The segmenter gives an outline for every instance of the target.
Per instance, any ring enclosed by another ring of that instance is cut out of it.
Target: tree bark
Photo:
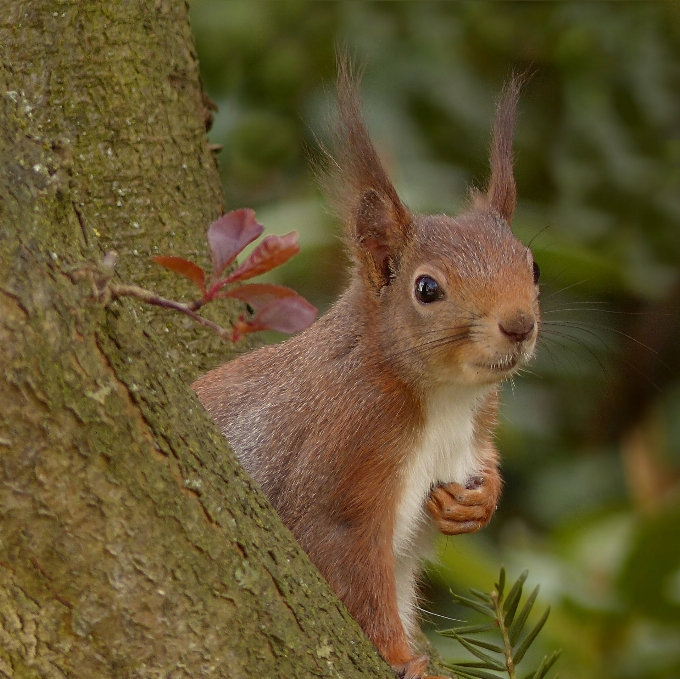
[[[0,370],[0,677],[344,677],[391,677],[389,670],[246,475],[186,385],[189,379],[230,352],[218,339],[164,311],[149,311],[134,303],[101,304],[86,266],[113,248],[120,253],[119,275],[124,281],[158,289],[174,298],[187,291],[181,282],[150,265],[150,253],[205,257],[204,231],[223,208],[216,167],[205,138],[206,110],[184,1],[170,0],[127,2],[120,0],[3,0],[0,30]]]

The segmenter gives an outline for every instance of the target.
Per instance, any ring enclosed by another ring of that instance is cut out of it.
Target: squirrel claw
[[[397,676],[401,679],[425,679],[423,673],[426,669],[430,658],[426,655],[420,655],[412,658],[404,664],[393,668],[397,671]]]
[[[434,520],[439,530],[446,535],[451,535],[474,532],[485,526],[491,518],[495,509],[495,499],[488,484],[478,483],[470,484],[474,487],[470,489],[457,483],[450,483],[433,488],[427,502],[427,508]]]

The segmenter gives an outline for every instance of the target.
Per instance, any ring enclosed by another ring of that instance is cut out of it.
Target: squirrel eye
[[[439,285],[436,280],[429,276],[419,276],[415,283],[415,296],[421,303],[428,304],[437,301],[442,297],[442,292]]]
[[[540,277],[540,268],[538,264],[534,261],[533,264],[533,280],[535,285],[539,283],[538,282]]]

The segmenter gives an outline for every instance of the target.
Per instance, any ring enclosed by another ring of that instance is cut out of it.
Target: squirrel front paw
[[[475,532],[485,526],[490,520],[496,508],[500,490],[500,480],[491,475],[472,477],[465,486],[454,482],[438,485],[431,490],[427,503],[427,508],[438,528],[444,535],[452,535]]]

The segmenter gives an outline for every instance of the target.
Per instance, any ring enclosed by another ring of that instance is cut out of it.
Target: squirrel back
[[[415,587],[419,561],[436,528],[447,534],[477,530],[490,519],[502,488],[492,436],[496,416],[498,384],[532,358],[538,329],[538,271],[529,249],[516,239],[509,228],[516,201],[512,164],[512,138],[519,85],[514,79],[506,86],[498,106],[491,151],[491,179],[486,193],[474,192],[470,209],[454,218],[443,215],[415,215],[402,204],[379,160],[361,117],[356,85],[344,60],[339,66],[339,124],[331,165],[336,168],[326,183],[346,227],[346,238],[355,263],[349,287],[327,314],[302,333],[278,345],[264,347],[209,372],[192,385],[201,402],[212,415],[241,460],[320,571],[388,661],[407,678],[421,677],[426,661],[410,652],[409,639],[415,632]]]

